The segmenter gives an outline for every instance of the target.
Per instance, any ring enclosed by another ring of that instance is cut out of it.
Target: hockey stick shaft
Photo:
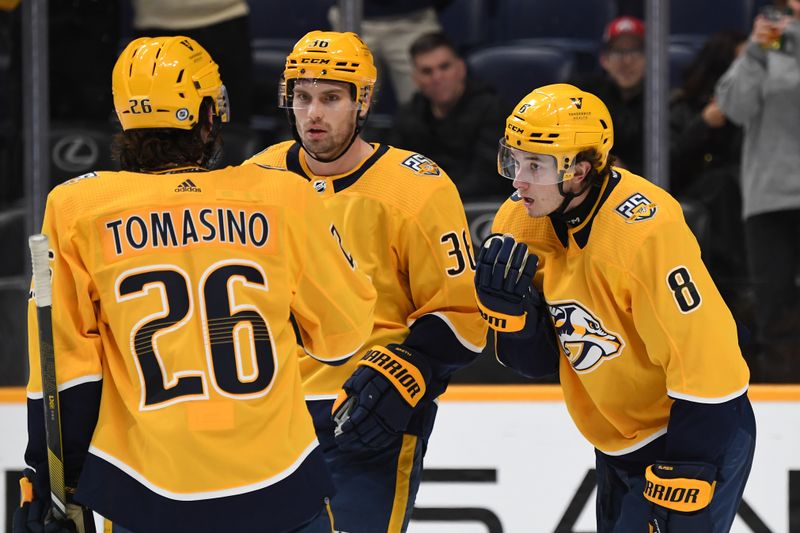
[[[48,452],[48,463],[53,517],[62,520],[66,518],[66,495],[64,475],[64,462],[60,421],[60,408],[57,384],[51,310],[52,298],[52,287],[49,260],[49,241],[46,235],[39,234],[29,237],[37,315],[42,388],[44,405],[45,429]]]

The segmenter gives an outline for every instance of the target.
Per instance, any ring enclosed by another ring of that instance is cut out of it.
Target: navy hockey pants
[[[644,470],[647,465],[642,465],[641,471],[633,472],[613,466],[599,452],[596,456],[597,478],[597,495],[596,508],[598,533],[626,533],[646,530],[652,504],[643,497],[643,492],[645,483]],[[753,434],[740,427],[719,467],[716,488],[709,508],[713,524],[713,531],[708,533],[728,533],[736,515],[753,461],[755,442]]]
[[[334,425],[331,419],[332,400],[317,400],[307,402],[327,464],[331,473],[336,491],[331,503],[336,531],[351,533],[399,533],[407,530],[416,496],[421,480],[423,461],[438,406],[433,402],[413,418],[409,426],[409,432],[400,437],[390,446],[381,450],[368,450],[355,452],[338,450],[333,435]]]

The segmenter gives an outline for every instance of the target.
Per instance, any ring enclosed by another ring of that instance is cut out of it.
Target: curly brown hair
[[[589,162],[592,167],[585,180],[588,183],[595,186],[599,186],[604,182],[606,177],[610,174],[612,165],[614,164],[616,159],[613,155],[609,154],[605,164],[601,169],[597,168],[600,162],[601,156],[599,152],[592,148],[587,150],[582,151],[577,154],[575,160],[576,163],[584,161]]]
[[[219,133],[218,118],[211,119],[211,133],[205,142],[202,137],[202,128],[210,122],[206,119],[201,119],[190,131],[173,128],[161,128],[133,129],[119,132],[113,136],[111,146],[111,156],[119,161],[122,170],[141,172],[159,170],[173,166],[199,165],[205,167],[211,167],[221,153],[222,139]],[[213,104],[207,99],[201,104],[200,117],[208,117],[208,107]]]

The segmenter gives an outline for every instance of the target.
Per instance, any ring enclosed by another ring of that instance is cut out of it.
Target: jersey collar
[[[373,153],[351,172],[344,174],[331,177],[334,193],[339,192],[351,186],[369,170],[389,149],[389,145],[378,145]],[[311,172],[303,162],[301,156],[301,145],[296,142],[288,149],[286,159],[287,169],[300,175],[310,181],[320,178]]]
[[[206,172],[209,170],[203,167],[191,166],[185,167],[178,167],[159,170],[150,171],[147,173],[160,175],[163,174],[174,174],[196,172]]]
[[[601,208],[621,179],[621,175],[613,169],[601,186],[591,191],[584,202],[576,208],[561,214],[553,214],[549,216],[554,230],[563,246],[567,248],[569,244],[569,237],[570,231],[578,247],[582,249],[587,245],[593,222]]]

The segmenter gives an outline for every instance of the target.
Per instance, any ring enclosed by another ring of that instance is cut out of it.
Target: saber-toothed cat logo
[[[624,344],[620,336],[605,329],[600,320],[580,303],[573,301],[557,302],[549,304],[549,309],[554,321],[555,328],[564,352],[572,367],[578,372],[587,372],[595,370],[603,361],[616,357],[621,354]]]

